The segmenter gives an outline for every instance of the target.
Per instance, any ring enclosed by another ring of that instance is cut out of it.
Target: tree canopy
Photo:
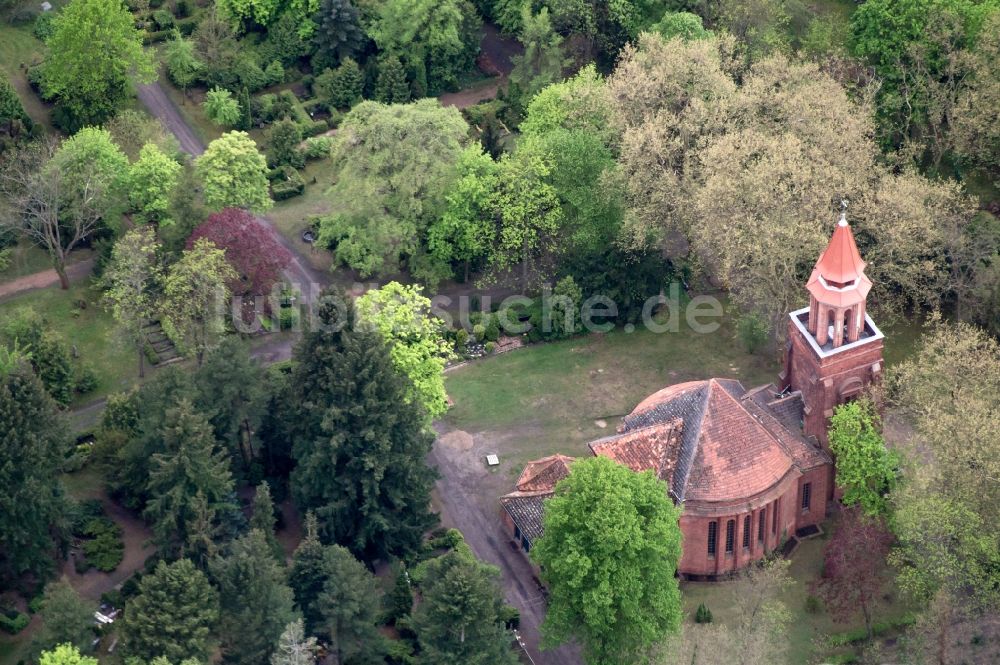
[[[632,663],[646,655],[650,649],[680,627],[682,613],[679,588],[674,574],[681,554],[681,533],[677,522],[680,511],[670,501],[665,484],[648,472],[638,474],[606,458],[598,457],[575,461],[568,477],[557,484],[554,496],[545,503],[544,536],[532,546],[531,556],[542,567],[542,577],[550,591],[548,611],[542,627],[544,644],[556,645],[574,638],[583,646],[588,662],[596,665]]]

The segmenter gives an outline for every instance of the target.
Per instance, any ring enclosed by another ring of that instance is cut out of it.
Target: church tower
[[[789,317],[785,367],[781,377],[781,389],[801,391],[803,402],[803,431],[808,436],[814,436],[828,451],[827,428],[835,407],[856,397],[866,386],[880,378],[882,370],[883,335],[866,312],[866,299],[872,284],[864,272],[866,263],[861,259],[844,209],[827,247],[818,260],[806,285],[810,295],[810,306],[791,313]]]

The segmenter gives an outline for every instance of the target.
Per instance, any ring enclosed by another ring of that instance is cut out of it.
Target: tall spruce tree
[[[210,512],[217,516],[232,509],[233,484],[228,459],[218,450],[209,423],[185,398],[174,408],[168,411],[161,434],[165,449],[164,453],[154,453],[151,464],[148,487],[151,498],[145,512],[146,517],[152,520],[155,537],[162,551],[171,554],[184,553],[190,533],[190,525],[198,518],[205,518],[195,509],[202,496]]]
[[[126,655],[149,661],[164,655],[173,664],[190,658],[207,663],[211,651],[209,637],[215,627],[219,614],[218,594],[206,577],[190,560],[182,559],[170,564],[161,561],[154,572],[144,577],[140,583],[138,596],[131,600],[125,614],[123,635]]]
[[[360,556],[405,555],[416,551],[426,530],[436,521],[429,508],[429,494],[437,473],[424,462],[434,440],[419,406],[405,399],[410,387],[394,368],[388,349],[377,334],[354,324],[353,310],[341,296],[326,297],[319,311],[320,325],[306,336],[296,352],[297,363],[289,384],[291,392],[292,453],[297,465],[291,475],[292,494],[300,510],[316,512],[323,541],[340,543]]]
[[[83,600],[80,596],[67,582],[60,581],[49,584],[45,587],[41,615],[43,620],[42,627],[32,640],[32,653],[36,655],[62,644],[68,644],[81,649],[88,648],[92,640],[93,609],[91,604]]]
[[[511,647],[511,639],[502,619],[503,602],[498,585],[499,570],[477,561],[467,547],[429,562],[421,591],[423,600],[414,613],[413,624],[418,634],[421,647],[421,663],[431,664],[452,662],[467,665],[516,665],[518,659]]]
[[[332,651],[336,656],[335,663],[353,662],[368,662],[377,658],[381,652],[381,637],[376,627],[381,611],[381,594],[375,576],[345,548],[334,545],[325,548],[323,561],[324,587],[317,600],[322,617],[320,631],[328,635]]]
[[[292,564],[289,575],[289,583],[294,593],[296,606],[304,618],[307,633],[314,634],[322,619],[317,600],[322,591],[325,580],[323,569],[324,548],[319,539],[318,524],[314,513],[308,513],[305,520],[305,536],[293,554]]]
[[[58,535],[53,527],[61,523],[64,501],[59,476],[61,463],[68,446],[68,438],[54,402],[26,362],[16,361],[11,367],[0,367],[0,485],[0,583],[26,573],[42,576],[51,569],[55,544],[53,536]]]
[[[250,519],[250,529],[259,530],[264,536],[273,555],[280,561],[284,561],[284,553],[275,535],[276,527],[276,514],[269,484],[265,481],[258,484],[254,497],[252,515]]]
[[[286,585],[283,567],[275,560],[271,546],[265,534],[256,528],[234,542],[229,556],[214,561],[210,567],[220,591],[221,623],[220,629],[224,662],[240,665],[257,665],[268,662],[285,627],[293,618],[293,591]]]

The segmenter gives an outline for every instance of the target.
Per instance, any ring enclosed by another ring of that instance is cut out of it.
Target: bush
[[[173,14],[168,9],[159,9],[152,13],[153,20],[158,30],[167,30],[174,27],[175,19]]]
[[[100,598],[101,603],[107,604],[115,608],[122,608],[124,604],[124,597],[122,592],[116,589],[113,589],[102,594]]]
[[[821,602],[815,595],[810,594],[806,596],[805,605],[805,611],[810,614],[816,614],[820,612],[822,608]]]
[[[297,308],[293,307],[285,307],[280,309],[279,316],[279,328],[282,330],[293,330],[299,319],[299,312]]]
[[[485,327],[483,340],[484,339],[489,342],[497,342],[500,336],[499,317],[495,315],[489,316]]]
[[[77,366],[75,380],[75,391],[79,394],[86,394],[96,389],[98,385],[98,380],[95,372],[92,366],[88,363],[81,363]]]
[[[86,573],[90,569],[91,565],[82,553],[77,553],[74,557],[74,568],[76,573],[82,575]]]
[[[500,613],[500,617],[507,629],[512,630],[518,629],[520,624],[520,614],[518,608],[508,605],[504,605]]]
[[[168,30],[148,31],[143,34],[143,43],[147,45],[163,42],[172,37],[173,31],[172,29]]]
[[[42,608],[44,604],[44,594],[39,594],[34,597],[29,601],[28,605],[28,609],[30,614],[36,614],[42,611]]]
[[[695,614],[695,622],[699,624],[713,623],[713,617],[711,612],[703,602],[698,607]]]
[[[272,198],[277,201],[288,199],[303,193],[305,187],[305,183],[301,176],[295,168],[285,166],[280,169],[280,176],[271,184]]]
[[[264,72],[268,86],[276,85],[283,82],[285,77],[285,69],[279,60],[273,60],[266,68]]]
[[[482,323],[478,323],[473,326],[472,334],[476,341],[483,341],[485,336],[486,327]]]
[[[103,572],[111,572],[120,564],[124,553],[124,546],[121,536],[121,529],[115,522],[103,517],[90,521],[85,528],[85,534],[92,539],[85,542],[83,548],[88,562]]]
[[[495,352],[496,346],[496,342],[492,341],[488,341],[484,346],[485,354],[491,354]]]
[[[36,19],[33,28],[33,33],[36,38],[44,42],[53,34],[53,20],[56,12],[51,11],[40,14]]]
[[[737,336],[746,349],[747,353],[753,354],[758,349],[766,343],[770,331],[767,322],[759,315],[754,313],[741,316],[737,323]]]
[[[455,333],[455,346],[458,351],[463,351],[467,345],[469,340],[469,335],[468,331],[463,328],[459,328]]]
[[[875,638],[896,629],[903,628],[913,625],[916,621],[915,615],[911,614],[904,614],[902,616],[881,621],[877,621],[872,624],[872,633]],[[868,637],[866,629],[863,627],[852,630],[833,634],[828,637],[828,643],[835,647],[844,646],[864,641]]]
[[[328,127],[326,120],[310,120],[306,122],[300,122],[299,125],[301,132],[304,137],[314,137],[327,131]]]
[[[306,139],[303,151],[303,155],[306,160],[314,160],[329,158],[333,142],[331,138],[326,136],[314,136]]]
[[[30,621],[30,617],[26,614],[22,613],[17,613],[13,618],[4,615],[0,615],[0,629],[12,635],[18,634],[27,626]]]

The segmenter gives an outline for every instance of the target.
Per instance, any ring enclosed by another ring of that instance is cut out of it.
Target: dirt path
[[[448,432],[442,425],[429,460],[441,473],[434,492],[443,525],[460,529],[471,548],[480,559],[499,567],[503,580],[502,585],[507,601],[520,610],[520,632],[530,655],[536,665],[580,665],[582,661],[578,649],[573,646],[564,646],[556,650],[539,651],[540,634],[539,629],[546,613],[546,605],[530,564],[517,548],[512,546],[501,522],[498,502],[490,497],[484,497],[484,487],[493,484],[483,478],[490,475],[482,466],[479,453],[472,444],[472,436],[464,432]]]
[[[59,283],[59,278],[54,268],[22,277],[0,284],[0,299],[10,297],[27,291],[50,287]],[[93,259],[86,260],[67,266],[66,271],[71,283],[78,282],[85,278],[91,273],[94,263]]]

